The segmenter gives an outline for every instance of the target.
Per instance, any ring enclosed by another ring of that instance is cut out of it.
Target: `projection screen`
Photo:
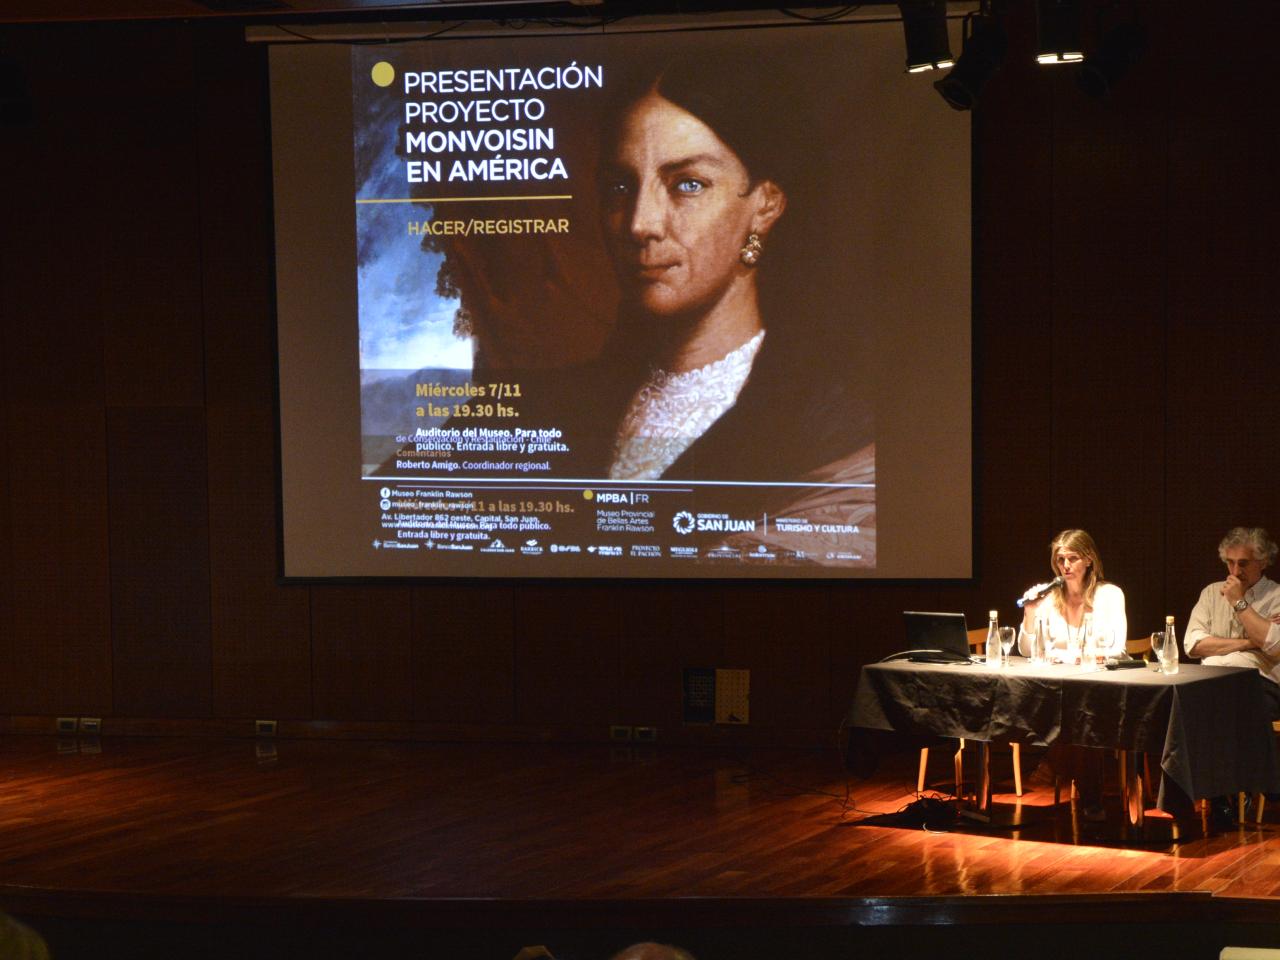
[[[270,50],[278,331],[284,577],[966,578],[972,574],[969,119],[948,109],[926,80],[904,73],[901,26],[896,21],[557,35],[517,32],[380,44],[277,44]]]

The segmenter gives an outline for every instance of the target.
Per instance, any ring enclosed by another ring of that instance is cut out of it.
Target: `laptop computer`
[[[906,649],[885,659],[907,659],[915,662],[938,663],[971,662],[966,621],[963,613],[911,611],[904,611],[903,615],[906,634]]]

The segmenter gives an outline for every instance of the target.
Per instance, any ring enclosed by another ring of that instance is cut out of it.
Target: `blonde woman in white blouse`
[[[1124,596],[1120,588],[1103,580],[1102,560],[1092,537],[1082,529],[1067,529],[1058,534],[1050,544],[1050,565],[1057,581],[1042,598],[1026,602],[1019,649],[1027,652],[1030,631],[1038,619],[1046,622],[1055,648],[1065,651],[1079,644],[1086,614],[1092,614],[1095,634],[1101,640],[1103,652],[1110,656],[1124,650],[1127,631]],[[1059,743],[1053,744],[1047,759],[1060,777],[1076,780],[1086,820],[1104,820],[1102,804],[1104,754],[1100,750]],[[1038,585],[1027,592],[1028,597],[1038,596],[1047,585]]]
[[[1025,654],[1029,653],[1029,635],[1038,620],[1047,623],[1055,650],[1066,650],[1077,640],[1083,628],[1085,614],[1092,614],[1095,634],[1101,638],[1104,652],[1111,656],[1124,650],[1127,637],[1127,623],[1124,594],[1120,588],[1103,580],[1103,566],[1095,542],[1085,530],[1069,529],[1057,534],[1050,546],[1050,568],[1061,582],[1040,599],[1025,603],[1019,650]],[[1041,584],[1027,590],[1028,598],[1040,594],[1049,584]]]

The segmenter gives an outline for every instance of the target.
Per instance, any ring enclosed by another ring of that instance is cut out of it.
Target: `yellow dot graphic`
[[[587,489],[583,491],[583,495],[584,499],[589,500],[593,499],[594,494],[592,490]]]
[[[371,73],[372,80],[377,86],[385,88],[393,83],[395,79],[395,70],[392,65],[385,61],[381,61],[373,66]]]

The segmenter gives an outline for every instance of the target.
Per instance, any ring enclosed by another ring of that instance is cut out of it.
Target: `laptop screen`
[[[964,613],[904,611],[903,615],[906,631],[906,649],[911,650],[945,650],[965,656],[969,655],[968,635]]]

